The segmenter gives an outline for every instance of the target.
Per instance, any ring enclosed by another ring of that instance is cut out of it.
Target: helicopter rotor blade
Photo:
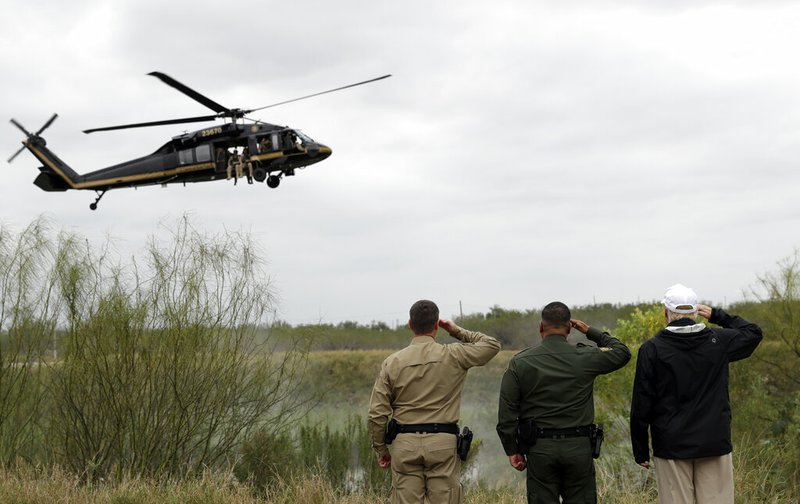
[[[246,110],[241,113],[248,114],[257,111],[297,101],[337,91],[369,83],[391,77],[391,73],[383,76],[356,83],[321,92],[316,93],[297,98],[292,99],[272,104],[257,108]]]
[[[13,155],[6,161],[9,163],[11,163],[24,149],[25,151],[25,146],[23,146]]]
[[[9,121],[13,124],[29,137],[33,135],[25,129],[21,124],[14,119],[13,118]]]
[[[165,74],[160,72],[155,71],[147,74],[156,77],[166,84],[174,88],[198,102],[218,113],[230,113],[231,110],[197,92]]]
[[[140,123],[136,123],[121,125],[83,130],[83,133],[87,134],[99,131],[106,131],[154,126],[188,123],[210,121],[218,119],[219,115],[210,115],[206,116],[202,116],[187,118],[176,119],[156,121]]]
[[[39,136],[43,131],[49,127],[58,116],[58,114],[54,113],[52,117],[33,135],[35,136]]]

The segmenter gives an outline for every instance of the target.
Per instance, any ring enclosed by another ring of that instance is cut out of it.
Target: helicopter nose
[[[323,158],[323,159],[328,157],[332,154],[332,150],[331,148],[327,146],[322,144],[318,144],[318,150],[319,154],[317,154]]]

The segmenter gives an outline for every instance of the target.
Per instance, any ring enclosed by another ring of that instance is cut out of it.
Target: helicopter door
[[[221,173],[226,172],[228,161],[228,153],[225,144],[221,143],[214,146],[214,157],[215,171]]]

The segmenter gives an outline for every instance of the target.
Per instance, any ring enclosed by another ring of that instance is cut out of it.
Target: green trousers
[[[591,453],[591,447],[588,436],[559,439],[539,439],[529,451],[527,457],[527,491],[529,504],[560,504],[559,497],[563,498],[563,504],[596,504],[597,500],[594,463]]]

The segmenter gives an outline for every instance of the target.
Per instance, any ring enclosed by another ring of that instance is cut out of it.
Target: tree
[[[52,253],[52,244],[48,238],[49,226],[45,220],[39,218],[17,235],[5,227],[0,228],[0,464],[12,464],[16,457],[31,458],[36,450],[33,441],[37,438],[43,393],[41,377],[41,364],[45,356],[46,349],[54,340],[59,303],[54,292],[54,283],[46,267],[47,259]]]
[[[49,369],[52,409],[48,438],[60,462],[91,480],[115,472],[119,475],[177,476],[195,473],[225,463],[234,457],[239,443],[249,432],[267,425],[277,428],[302,411],[302,397],[295,392],[305,365],[306,350],[298,340],[290,351],[275,352],[258,332],[272,310],[273,295],[257,251],[247,235],[227,233],[218,237],[200,233],[184,218],[164,243],[151,239],[144,259],[134,259],[127,267],[111,259],[106,248],[98,252],[77,236],[61,234],[53,266],[65,312],[64,356]]]
[[[779,354],[783,357],[779,359],[764,358],[788,380],[800,388],[800,377],[795,370],[800,363],[800,333],[797,329],[800,322],[800,251],[795,250],[793,254],[779,261],[776,270],[759,276],[756,287],[751,291],[759,302],[754,308],[758,311],[758,317],[764,326],[765,342],[781,347],[784,351]]]
[[[664,314],[664,306],[654,304],[649,306],[636,306],[630,315],[623,319],[618,320],[614,334],[622,341],[631,346],[638,346],[653,336],[666,326],[666,322]]]

